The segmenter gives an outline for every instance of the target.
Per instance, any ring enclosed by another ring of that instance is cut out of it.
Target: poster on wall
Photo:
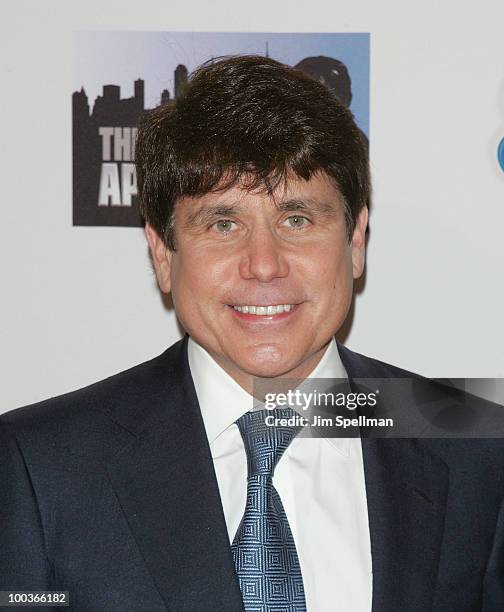
[[[352,111],[361,130],[369,139],[369,33],[208,33],[100,31],[80,31],[74,33],[73,48],[74,55],[72,109],[73,135],[73,226],[142,226],[138,208],[134,150],[138,123],[143,113],[162,104],[172,104],[182,92],[191,72],[201,64],[214,58],[232,55],[264,55],[295,67],[326,84],[340,101]]]

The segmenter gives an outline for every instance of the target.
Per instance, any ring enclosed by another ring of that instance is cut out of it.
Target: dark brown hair
[[[182,94],[173,102],[148,111],[140,124],[136,147],[136,164],[141,211],[146,221],[152,225],[170,249],[175,250],[173,219],[174,206],[181,197],[203,195],[215,189],[224,190],[241,181],[248,190],[263,188],[270,193],[291,172],[307,181],[317,170],[325,172],[339,190],[344,202],[348,237],[351,238],[359,209],[369,204],[370,187],[367,145],[351,114],[324,85],[300,71],[269,58],[258,56],[237,56],[211,60],[193,73]]]

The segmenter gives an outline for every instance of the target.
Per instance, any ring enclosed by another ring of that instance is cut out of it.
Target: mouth
[[[237,311],[254,315],[259,316],[271,315],[275,315],[284,312],[288,312],[295,306],[292,304],[280,304],[278,305],[268,305],[264,306],[254,305],[246,305],[240,306],[234,304],[233,309]]]
[[[227,305],[233,311],[233,315],[244,321],[250,321],[254,322],[265,321],[277,321],[285,319],[291,316],[298,308],[301,304],[282,304],[256,305],[250,304],[252,305]]]

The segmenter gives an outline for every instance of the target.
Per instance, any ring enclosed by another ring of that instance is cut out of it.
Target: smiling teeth
[[[258,306],[233,306],[233,308],[239,312],[257,315],[261,316],[266,315],[273,315],[278,314],[284,312],[289,312],[294,306],[290,304],[284,304],[282,305]]]

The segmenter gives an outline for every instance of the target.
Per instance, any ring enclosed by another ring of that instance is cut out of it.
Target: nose
[[[239,272],[243,279],[254,279],[261,282],[269,282],[276,278],[286,277],[289,272],[289,267],[281,240],[274,233],[271,228],[267,227],[255,228],[249,236],[244,247],[244,252],[240,260]]]

